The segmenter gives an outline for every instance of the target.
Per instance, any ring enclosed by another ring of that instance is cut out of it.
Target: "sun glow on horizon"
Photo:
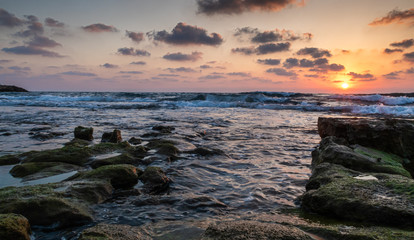
[[[346,90],[347,89],[349,88],[349,84],[345,82],[341,84],[342,89]]]

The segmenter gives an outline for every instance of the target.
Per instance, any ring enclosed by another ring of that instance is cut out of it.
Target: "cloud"
[[[213,68],[209,65],[200,65],[200,68],[202,69],[206,69]]]
[[[42,49],[37,47],[31,46],[15,46],[17,47],[7,48],[3,48],[2,51],[8,53],[19,55],[38,55],[46,57],[50,57],[59,58],[63,57],[63,56],[55,52],[50,51]]]
[[[31,70],[31,68],[29,67],[24,67],[14,66],[10,66],[12,67],[8,67],[8,69],[21,72],[26,72]]]
[[[337,64],[333,63],[335,64],[324,65],[320,66],[320,69],[323,69],[329,71],[340,71],[345,70],[345,67],[344,66],[340,64]]]
[[[280,68],[270,68],[269,70],[268,68],[266,72],[275,74],[279,76],[286,76],[295,77],[298,75],[295,72],[291,71],[287,71],[286,69]]]
[[[257,52],[257,50],[253,47],[246,47],[242,48],[234,48],[231,50],[233,54],[234,53],[241,53],[245,55],[249,55],[256,54]]]
[[[102,65],[99,66],[110,69],[118,68],[118,65],[110,64],[111,63],[106,63]]]
[[[414,44],[414,39],[407,39],[405,40],[404,40],[400,42],[395,42],[390,44],[390,46],[396,47],[409,48],[413,46]]]
[[[105,32],[118,32],[118,30],[113,26],[106,25],[104,24],[98,23],[96,24],[92,24],[87,26],[83,26],[82,29],[85,31],[94,33]]]
[[[118,49],[118,53],[122,55],[133,56],[148,56],[152,55],[147,51],[145,50],[141,50],[132,48],[128,48],[124,47],[126,48],[120,48]]]
[[[120,71],[120,73],[125,74],[143,74],[143,72],[141,71]]]
[[[132,62],[129,64],[136,65],[146,65],[146,62],[142,61],[135,61],[137,62]]]
[[[301,59],[300,60],[296,58],[290,58],[286,59],[283,65],[286,68],[300,67],[305,68],[320,67],[324,67],[328,64],[328,60],[325,58],[319,58],[315,60]]]
[[[140,32],[138,32],[126,31],[126,36],[128,37],[133,41],[137,43],[139,43],[144,40],[144,33]]]
[[[188,25],[184,23],[180,22],[175,27],[172,31],[172,33],[169,33],[165,30],[157,32],[151,32],[146,34],[156,41],[166,42],[164,43],[179,45],[208,45],[212,46],[219,45],[224,41],[221,35],[217,33],[212,33],[208,35],[206,30],[202,28],[195,26]]]
[[[51,27],[63,28],[64,27],[64,23],[58,21],[52,18],[46,18],[45,21],[45,25]]]
[[[96,74],[87,72],[70,71],[66,72],[59,73],[63,75],[78,76],[83,76],[88,77],[97,76]]]
[[[202,53],[200,52],[195,51],[190,54],[184,54],[180,52],[176,53],[169,53],[163,56],[163,58],[168,60],[175,61],[196,61],[202,58]]]
[[[16,17],[12,14],[8,12],[2,8],[0,8],[0,26],[11,28],[15,27],[20,26],[22,25],[24,21]]]
[[[215,75],[210,74],[210,75],[203,76],[198,78],[198,79],[203,80],[209,80],[222,79],[226,77],[219,75],[217,75],[213,74]]]
[[[241,37],[245,35],[249,36],[252,43],[265,43],[285,41],[306,40],[310,40],[314,36],[313,35],[309,33],[301,34],[303,35],[297,34],[296,35],[293,31],[287,30],[281,30],[277,29],[273,30],[260,32],[257,28],[245,27],[243,28],[237,28],[235,33],[233,35],[237,37]]]
[[[307,74],[303,76],[306,76],[304,77],[315,78],[319,78],[319,75],[315,74]]]
[[[34,36],[38,36],[43,34],[44,32],[43,24],[39,22],[37,17],[31,15],[29,16],[25,16],[28,20],[29,25],[27,26],[27,30],[17,32],[15,35],[19,37],[23,37],[24,38]]]
[[[288,51],[290,47],[290,42],[285,42],[287,43],[276,43],[278,44],[272,43],[262,44],[255,48],[253,47],[240,48],[236,48],[232,49],[233,54],[234,53],[241,53],[247,55],[253,55],[251,54],[261,55],[278,52]]]
[[[13,60],[8,60],[2,59],[1,61],[0,59],[0,64],[7,63],[13,62],[11,61]]]
[[[197,72],[194,69],[185,67],[180,67],[178,68],[168,68],[167,70],[173,73],[178,72],[188,72],[186,73],[193,72]]]
[[[414,62],[414,52],[410,52],[412,53],[408,53],[404,54],[404,60],[411,62]]]
[[[261,1],[253,0],[197,0],[198,12],[208,15],[219,14],[239,14],[245,12],[260,10],[269,11],[278,11],[291,5],[303,6],[305,1],[303,0],[259,0]]]
[[[281,61],[280,59],[258,59],[257,62],[261,64],[270,65],[278,65],[282,62]]]
[[[398,79],[400,79],[399,75],[401,75],[399,74],[403,72],[401,71],[393,71],[395,72],[391,72],[387,74],[381,75],[387,79],[393,80]]]
[[[385,50],[384,48],[384,53],[387,54],[391,54],[397,52],[403,52],[403,50],[401,49],[392,49],[386,48]]]
[[[39,48],[52,47],[60,46],[62,45],[53,40],[43,36],[38,36],[36,35],[35,37],[28,42],[27,43],[29,46],[34,47],[41,47]]]
[[[363,74],[361,74],[353,72],[350,72],[346,75],[352,76],[352,80],[355,81],[375,81],[376,79],[373,75],[369,73]]]
[[[414,74],[414,67],[410,67],[412,68],[406,70],[405,73],[410,74]]]
[[[234,76],[247,77],[251,77],[251,74],[250,73],[240,72],[233,72],[225,74],[229,76]]]
[[[297,53],[299,55],[309,55],[313,57],[313,58],[330,57],[332,56],[330,52],[327,50],[316,48],[302,48],[304,49],[300,49]]]
[[[412,8],[407,10],[401,11],[397,9],[391,11],[384,17],[375,19],[375,20],[368,24],[371,26],[386,25],[394,23],[403,24],[403,23],[407,23],[411,25],[414,23],[414,8]]]

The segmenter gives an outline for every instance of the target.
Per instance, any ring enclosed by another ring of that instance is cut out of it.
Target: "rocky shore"
[[[179,143],[167,138],[174,128],[169,126],[154,126],[151,133],[124,141],[119,130],[104,133],[99,144],[93,144],[93,128],[79,126],[74,131],[74,139],[58,149],[28,152],[0,157],[0,165],[16,165],[10,169],[10,175],[27,180],[43,179],[64,174],[72,175],[62,181],[18,187],[0,188],[0,239],[30,239],[31,226],[42,226],[51,230],[71,228],[75,226],[84,228],[74,239],[90,240],[95,239],[287,239],[414,239],[414,181],[412,177],[414,172],[414,122],[408,120],[349,118],[318,118],[318,130],[322,139],[320,144],[312,153],[312,175],[306,186],[306,193],[300,197],[301,208],[278,210],[267,214],[238,216],[227,215],[204,220],[183,222],[171,221],[134,226],[118,224],[96,223],[94,213],[94,206],[128,196],[141,196],[155,202],[161,195],[166,202],[173,179],[165,170],[150,164],[156,159],[175,161],[183,153],[207,156],[226,154],[219,150],[200,147],[180,149]],[[223,209],[225,204],[204,199],[192,199],[195,205],[211,204]],[[136,206],[155,203],[143,200],[137,202]]]
[[[15,86],[11,85],[0,85],[0,92],[28,92],[27,90],[20,87]]]

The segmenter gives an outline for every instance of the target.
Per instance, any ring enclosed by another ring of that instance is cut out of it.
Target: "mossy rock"
[[[95,169],[96,168],[107,165],[124,164],[138,164],[140,159],[132,156],[131,154],[127,153],[122,153],[122,154],[117,156],[104,159],[94,160],[94,161],[90,163],[91,167]]]
[[[73,199],[67,199],[63,198],[62,193],[55,190],[61,185],[51,184],[46,184],[44,185],[39,185],[19,187],[9,187],[0,189],[0,213],[14,213],[23,215],[34,225],[42,225],[46,226],[58,223],[58,227],[64,227],[78,225],[92,221],[92,217],[89,212],[86,206],[80,202]]]
[[[159,148],[163,145],[174,145],[174,142],[170,140],[162,139],[155,139],[150,141],[146,144],[146,148],[147,147],[151,149],[155,149]]]
[[[111,184],[114,188],[129,188],[134,186],[138,181],[138,179],[142,172],[143,171],[132,165],[124,164],[120,164],[116,165],[109,165],[103,166],[93,170],[87,172],[83,172],[73,178],[74,179],[98,179],[109,180]]]
[[[139,239],[140,240],[150,240],[154,238],[149,237],[146,231],[141,229],[140,227],[134,226],[123,225],[115,224],[104,224],[102,223],[97,225],[90,228],[84,229],[80,236],[78,240],[135,240]]]
[[[317,213],[323,215],[348,220],[367,223],[373,223],[390,226],[407,227],[412,228],[414,225],[414,197],[413,199],[414,180],[398,175],[379,173],[370,173],[368,177],[366,173],[350,170],[342,166],[328,163],[322,163],[315,168],[311,177],[307,185],[307,191],[302,197],[302,206],[305,210]]]
[[[69,188],[65,192],[65,196],[69,196],[76,199],[80,199],[85,201],[89,203],[93,203],[96,204],[101,203],[109,199],[112,195],[114,189],[113,188],[109,181],[103,180],[87,180],[85,181],[81,180],[79,181],[75,181],[69,182]]]
[[[152,194],[158,194],[163,192],[167,190],[171,181],[165,174],[165,173],[162,169],[158,167],[151,166],[146,168],[144,172],[140,175],[139,179],[144,183],[144,192],[146,192]]]
[[[93,130],[95,130],[91,127],[89,128],[81,126],[79,126],[74,129],[74,137],[80,139],[90,141],[94,140],[93,139]]]
[[[172,141],[168,140],[159,139],[157,140],[153,140],[149,142],[146,146],[148,148],[157,150],[157,153],[160,154],[168,156],[175,156],[180,152],[179,150]]]
[[[9,240],[7,239],[14,240],[30,240],[30,235],[31,233],[29,221],[24,216],[16,214],[10,213],[12,214],[0,214],[0,239]]]
[[[85,147],[91,144],[91,142],[89,141],[77,138],[72,139],[71,141],[64,144],[66,146],[78,147],[80,148]]]
[[[68,145],[58,149],[39,151],[33,151],[29,152],[19,155],[19,158],[23,159],[23,162],[61,162],[81,166],[87,162],[92,155],[90,149],[87,147],[77,147]]]
[[[15,155],[4,155],[6,156],[1,156],[0,159],[0,166],[7,165],[11,165],[18,164],[21,160]]]
[[[108,153],[116,151],[132,151],[135,149],[126,141],[118,143],[110,143],[108,142],[104,143],[100,143],[89,147],[91,153],[95,155]]]
[[[35,174],[41,172],[45,174],[42,174],[43,177],[56,175],[59,174],[73,171],[79,169],[79,167],[75,165],[71,164],[56,162],[30,162],[28,163],[23,163],[15,166],[10,170],[10,174],[14,177],[18,177],[20,178],[25,177],[29,175]]]

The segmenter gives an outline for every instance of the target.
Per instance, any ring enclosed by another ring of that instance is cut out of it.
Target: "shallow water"
[[[298,107],[272,108],[263,100],[261,104],[254,100],[233,99],[245,97],[237,95],[224,96],[215,106],[206,106],[208,99],[218,95],[199,97],[204,100],[184,101],[181,94],[132,95],[129,102],[111,100],[114,94],[97,94],[90,95],[71,93],[49,93],[42,97],[38,94],[18,96],[13,94],[14,99],[0,100],[1,109],[0,122],[0,155],[11,153],[56,148],[73,138],[73,129],[78,125],[95,127],[96,143],[104,131],[120,129],[125,140],[151,132],[151,128],[157,125],[172,126],[176,128],[167,138],[178,142],[180,150],[186,150],[196,147],[203,147],[222,150],[226,155],[202,156],[182,153],[177,161],[169,162],[162,159],[151,163],[164,169],[173,182],[168,193],[160,196],[143,195],[118,198],[94,207],[96,220],[101,222],[137,225],[165,220],[183,220],[217,218],[226,215],[239,215],[251,213],[264,213],[286,207],[296,207],[295,199],[305,191],[305,184],[310,175],[311,152],[320,140],[316,125],[318,116],[336,116],[345,114],[339,111],[330,111],[326,108],[312,110]],[[64,236],[68,239],[74,237],[79,229],[72,232],[46,233],[37,230],[36,239],[53,239]],[[306,105],[303,101],[314,102],[321,97],[305,96],[290,99],[301,103],[292,106]],[[65,133],[47,140],[33,138],[34,133],[56,133]],[[339,99],[332,96],[323,104],[347,106],[354,102],[340,103]],[[157,102],[158,107],[126,107],[139,103],[143,106]],[[0,167],[0,174],[4,177],[8,172]],[[230,102],[239,106],[221,106]],[[56,102],[54,106],[45,102],[51,102],[54,97]],[[279,95],[273,101],[283,101],[276,99],[287,98]],[[256,102],[256,107],[245,107]],[[347,111],[346,115],[350,116],[355,115]],[[101,99],[91,101],[92,97]],[[404,105],[408,110],[413,107]],[[34,106],[28,106],[31,100]],[[14,104],[6,104],[10,100]]]

